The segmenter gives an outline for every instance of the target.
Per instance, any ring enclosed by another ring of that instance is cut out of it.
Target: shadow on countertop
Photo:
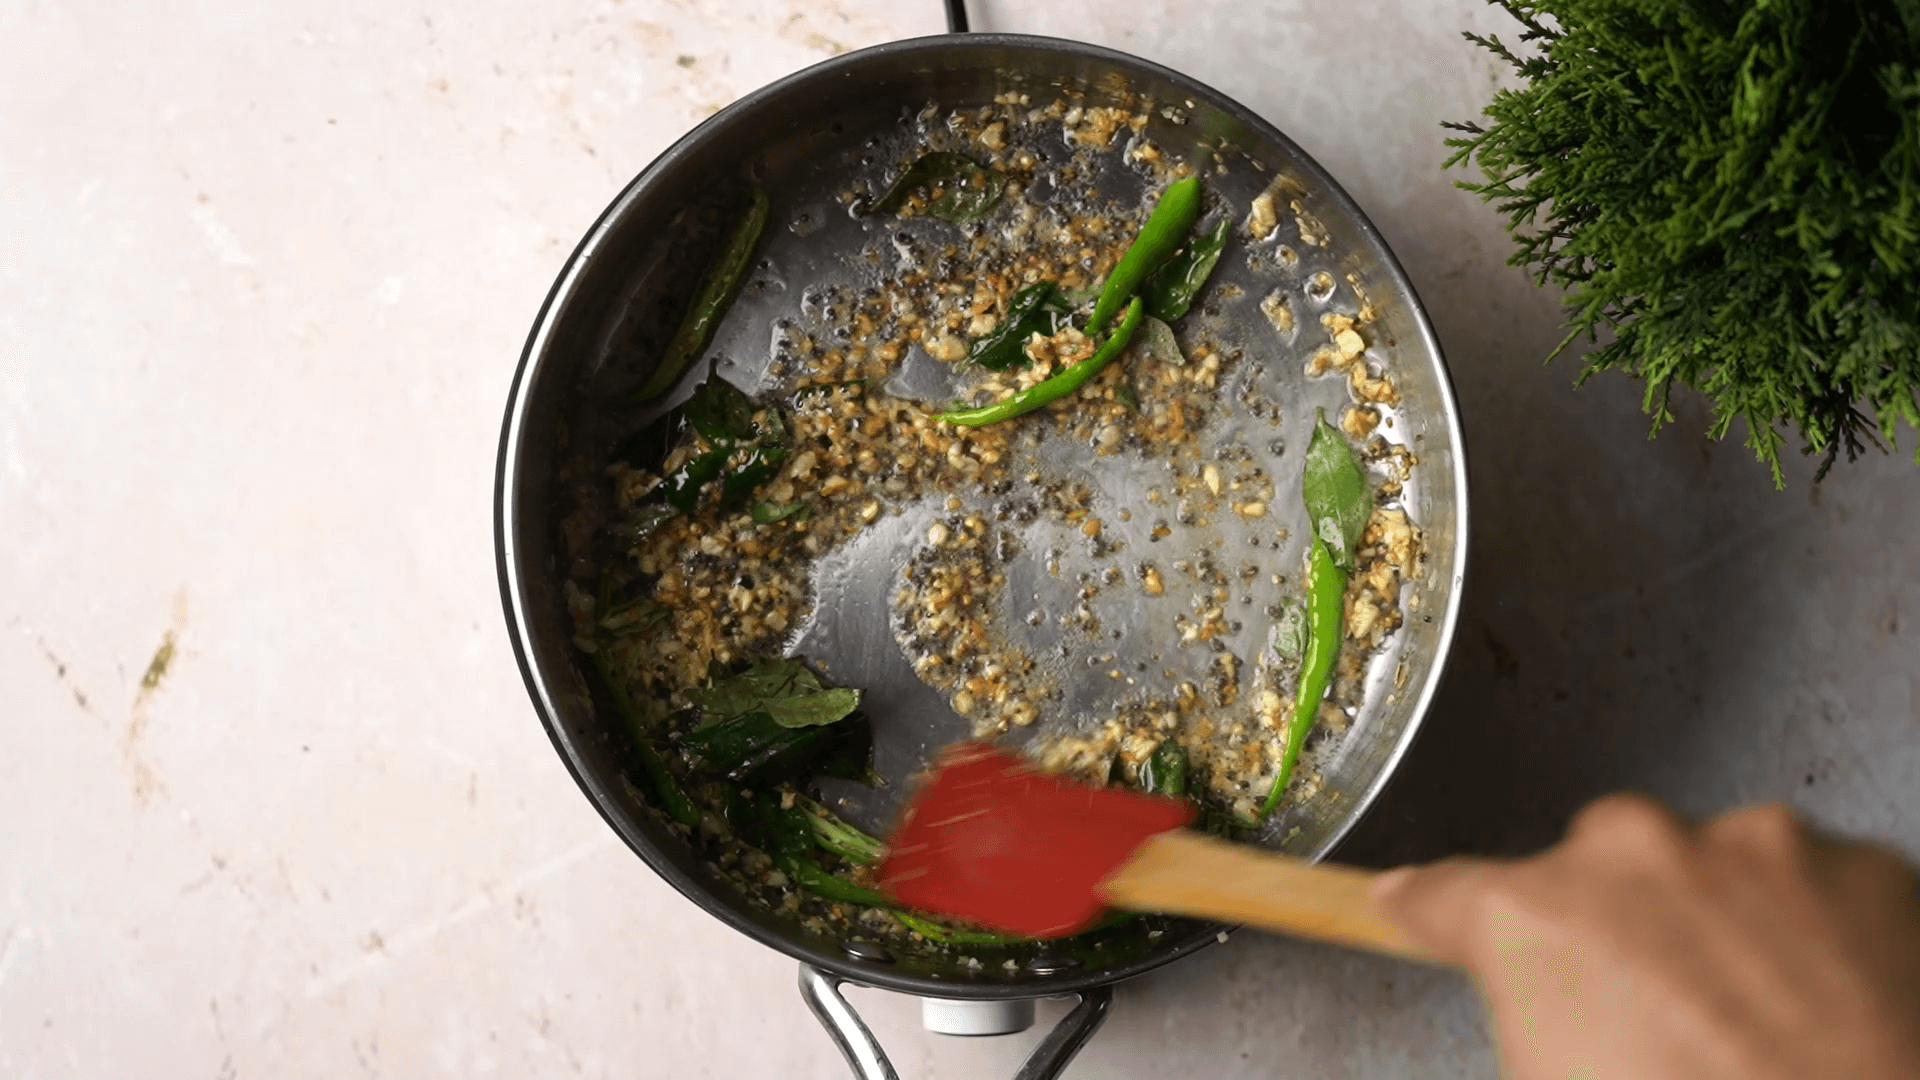
[[[1372,866],[1461,853],[1519,854],[1551,844],[1580,805],[1611,790],[1645,790],[1696,816],[1755,799],[1788,800],[1818,822],[1920,851],[1920,754],[1910,748],[1920,696],[1920,473],[1911,448],[1840,463],[1816,486],[1815,462],[1790,451],[1784,491],[1738,440],[1707,441],[1708,404],[1690,391],[1675,394],[1678,420],[1650,442],[1638,384],[1610,372],[1577,389],[1578,352],[1541,364],[1560,335],[1558,302],[1509,267],[1489,275],[1470,238],[1437,231],[1393,240],[1424,298],[1446,349],[1466,423],[1473,522],[1466,595],[1451,662],[1439,695],[1399,773],[1335,857]]]

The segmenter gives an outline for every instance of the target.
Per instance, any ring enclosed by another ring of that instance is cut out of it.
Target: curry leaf
[[[776,476],[787,452],[783,445],[762,445],[749,450],[743,460],[732,468],[723,482],[723,505],[738,506],[761,485]]]
[[[680,512],[691,511],[698,499],[702,487],[719,477],[731,452],[727,446],[719,446],[695,456],[666,476],[660,484],[647,494],[649,499],[663,502]]]
[[[995,328],[974,341],[970,347],[967,359],[970,363],[995,371],[1006,371],[1027,366],[1031,360],[1024,348],[1033,333],[1050,333],[1053,314],[1047,309],[1055,287],[1049,282],[1042,282],[1020,290],[1009,302],[1006,314]]]
[[[910,210],[957,223],[975,221],[985,216],[1001,199],[1007,183],[1006,175],[981,166],[963,155],[936,151],[923,155],[904,171],[873,206],[872,212],[900,212]]]
[[[1150,315],[1143,319],[1137,339],[1146,356],[1159,363],[1177,366],[1185,365],[1185,358],[1173,329],[1165,322]]]
[[[795,659],[767,660],[709,687],[689,692],[688,697],[709,718],[731,719],[747,713],[764,712],[781,727],[794,728],[832,724],[854,713],[858,707],[861,692],[851,688],[826,688],[803,661]]]
[[[776,407],[759,408],[745,393],[718,377],[708,377],[686,403],[622,443],[615,453],[625,452],[634,467],[662,468],[676,443],[685,444],[688,429],[705,441],[706,449],[693,453],[645,496],[648,504],[664,504],[678,512],[692,512],[708,485],[720,480],[722,506],[740,506],[757,488],[777,475],[791,438],[783,413]],[[648,518],[648,532],[667,517],[642,511]],[[746,453],[731,468],[728,463],[743,449]]]
[[[1316,415],[1315,427],[1306,454],[1302,483],[1303,500],[1315,533],[1326,545],[1336,564],[1345,570],[1352,567],[1355,549],[1372,511],[1373,498],[1359,463],[1344,437],[1325,420],[1324,412]]]
[[[1057,288],[1057,295],[1065,311],[1072,311],[1094,302],[1102,291],[1098,284],[1089,284],[1077,289]]]
[[[628,635],[642,633],[666,621],[671,613],[669,609],[645,597],[614,607],[599,619],[599,627],[615,635]]]
[[[688,424],[700,435],[716,445],[750,440],[756,433],[752,419],[754,405],[747,395],[723,379],[711,376],[696,391],[683,407]]]
[[[1223,216],[1212,229],[1191,238],[1186,247],[1155,272],[1141,288],[1149,314],[1165,322],[1171,322],[1186,314],[1221,257],[1229,235],[1229,221]]]
[[[1298,602],[1287,605],[1272,633],[1273,647],[1282,658],[1297,662],[1303,656],[1307,642],[1307,624],[1305,609]]]
[[[857,711],[860,699],[860,691],[850,688],[828,688],[815,693],[768,700],[765,704],[766,710],[783,726],[793,728],[833,724]]]
[[[760,501],[751,510],[752,519],[759,524],[774,524],[806,509],[807,504],[803,501],[795,501],[783,505],[765,501]]]

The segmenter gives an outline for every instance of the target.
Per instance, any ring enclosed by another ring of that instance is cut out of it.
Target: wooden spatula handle
[[[1442,962],[1412,942],[1371,900],[1367,887],[1376,874],[1355,868],[1314,863],[1184,830],[1157,835],[1099,887],[1100,895],[1116,908],[1195,916],[1250,925],[1432,963]]]

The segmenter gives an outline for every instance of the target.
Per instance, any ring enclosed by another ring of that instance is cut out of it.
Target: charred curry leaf
[[[657,474],[661,472],[665,461],[682,437],[686,426],[684,408],[675,407],[615,445],[610,456],[616,460],[623,460],[633,468]]]
[[[827,728],[834,734],[834,739],[816,762],[816,771],[821,775],[859,782],[870,788],[884,785],[885,781],[874,768],[871,723],[863,713],[856,712]]]
[[[701,771],[753,787],[767,786],[800,777],[832,744],[832,733],[826,728],[789,728],[778,723],[767,712],[755,711],[699,727],[684,737],[684,748],[692,764]]]

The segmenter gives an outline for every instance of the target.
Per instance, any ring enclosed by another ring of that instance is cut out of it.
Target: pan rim
[[[1423,345],[1434,358],[1437,389],[1452,447],[1454,534],[1452,580],[1437,636],[1434,661],[1403,730],[1370,783],[1355,796],[1354,809],[1331,831],[1325,850],[1333,851],[1367,814],[1418,736],[1450,661],[1463,599],[1470,533],[1465,440],[1452,378],[1437,336],[1409,277],[1377,228],[1343,187],[1305,150],[1256,113],[1199,80],[1143,58],[1099,45],[1046,36],[997,33],[918,36],[855,50],[796,71],[739,98],[680,137],[628,182],[593,222],[563,264],[538,311],[513,373],[496,458],[493,515],[496,570],[511,648],[536,712],[566,769],[597,812],[635,854],[674,889],[731,928],[800,961],[831,971],[851,982],[921,996],[981,1000],[1063,996],[1129,979],[1198,951],[1216,940],[1209,933],[1112,967],[1024,976],[1001,983],[961,983],[913,975],[811,946],[804,939],[784,937],[724,903],[658,849],[652,839],[611,813],[612,792],[591,770],[565,729],[554,693],[530,655],[535,623],[527,608],[516,539],[527,526],[512,495],[520,489],[520,460],[535,373],[547,356],[559,312],[564,312],[589,261],[619,221],[700,145],[777,98],[821,80],[844,76],[876,60],[953,50],[1015,49],[1070,55],[1161,79],[1206,99],[1294,155],[1305,172],[1381,254],[1384,274],[1404,300]]]

